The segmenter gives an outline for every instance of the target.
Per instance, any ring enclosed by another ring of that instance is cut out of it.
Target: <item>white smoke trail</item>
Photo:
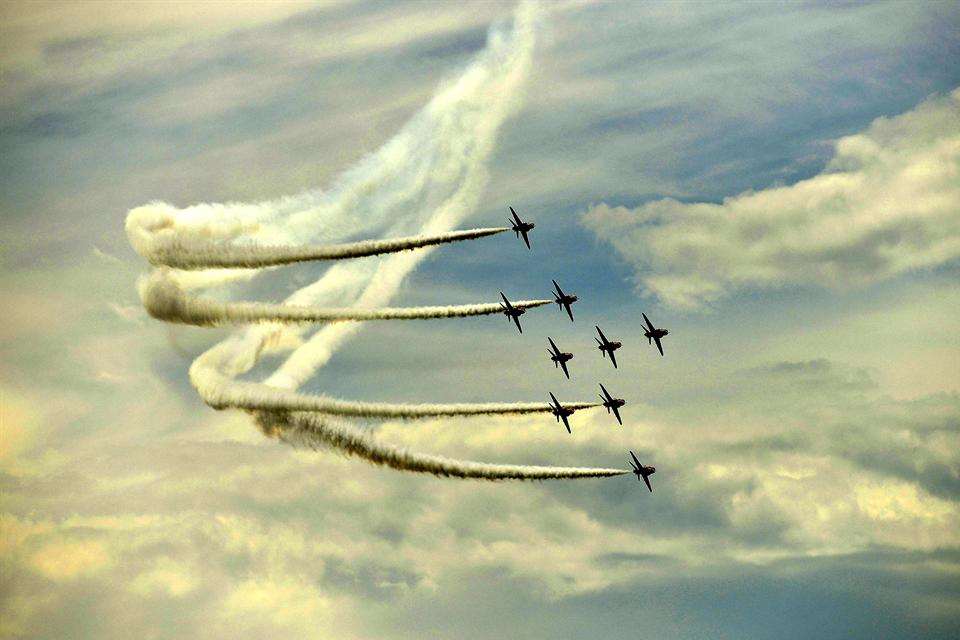
[[[501,480],[542,480],[609,477],[623,475],[630,472],[624,469],[506,465],[452,459],[400,449],[380,442],[369,434],[347,423],[304,413],[293,412],[285,414],[267,413],[258,414],[257,420],[265,434],[279,438],[293,445],[313,447],[329,446],[347,455],[356,456],[375,464],[409,472],[429,473],[436,476],[496,481]]]
[[[517,9],[512,32],[509,36],[496,30],[491,32],[487,48],[456,82],[436,96],[409,126],[415,130],[426,124],[427,131],[418,131],[411,155],[419,155],[425,135],[436,146],[427,188],[421,191],[421,211],[424,215],[420,233],[429,234],[447,232],[476,208],[487,179],[486,165],[495,146],[497,134],[502,123],[518,107],[518,97],[531,65],[534,37],[535,6],[523,2]],[[305,344],[294,352],[266,382],[279,387],[296,388],[312,376],[317,369],[328,361],[334,351],[360,327],[356,324],[340,324],[323,328]],[[382,260],[357,301],[359,307],[383,306],[394,295],[403,279],[426,257],[428,251],[395,255]]]
[[[369,240],[331,245],[305,246],[277,246],[220,242],[187,241],[165,232],[170,230],[163,227],[159,232],[153,233],[142,225],[143,221],[139,215],[130,215],[127,220],[128,235],[138,252],[155,266],[165,266],[180,269],[239,268],[255,268],[311,261],[334,260],[363,257],[393,253],[498,234],[509,228],[487,228],[458,231],[430,236],[417,236],[380,240]]]
[[[412,419],[445,416],[512,415],[551,412],[550,403],[458,403],[444,404],[432,403],[410,404],[375,403],[343,400],[279,389],[258,383],[239,381],[233,378],[216,374],[214,368],[195,363],[191,370],[192,381],[203,399],[210,406],[218,409],[233,408],[262,411],[307,411],[345,417],[370,418],[389,418]],[[585,409],[602,405],[592,402],[567,402],[562,406],[572,409]]]
[[[172,277],[165,271],[156,271],[140,282],[140,296],[147,311],[155,319],[198,326],[217,326],[227,324],[242,324],[262,322],[305,323],[324,323],[356,321],[433,319],[477,316],[501,313],[504,307],[499,303],[462,305],[363,309],[354,307],[340,308],[306,307],[247,302],[221,302],[188,295],[180,288]],[[526,309],[551,304],[552,300],[521,300],[512,303],[515,308]]]
[[[319,301],[353,307],[350,319],[372,319],[396,292],[402,281],[437,245],[421,241],[425,237],[451,238],[453,228],[476,209],[487,178],[486,169],[501,124],[516,108],[522,86],[530,67],[534,38],[535,6],[524,1],[517,9],[511,33],[492,29],[486,48],[456,81],[446,86],[388,143],[345,174],[328,194],[316,191],[262,203],[201,204],[181,209],[158,201],[130,211],[126,227],[134,248],[155,263],[188,268],[221,267],[202,271],[160,271],[140,288],[150,312],[170,320],[186,318],[208,323],[228,319],[263,322],[235,333],[197,358],[190,368],[190,379],[204,400],[215,407],[278,411],[294,420],[300,435],[393,468],[463,477],[533,478],[590,477],[621,474],[622,470],[524,468],[460,461],[384,448],[350,426],[342,425],[331,431],[318,418],[289,411],[302,409],[365,417],[409,417],[550,410],[546,404],[411,405],[356,403],[296,393],[296,388],[309,378],[360,325],[353,321],[327,325],[290,354],[286,362],[263,383],[240,382],[234,378],[252,369],[265,349],[288,343],[307,327],[302,322],[325,319]],[[334,264],[320,279],[289,296],[283,305],[224,303],[182,296],[184,290],[251,278],[258,272],[245,267],[261,267],[309,259],[332,259],[370,255],[364,261]],[[348,230],[352,235],[400,237],[396,240],[353,243],[353,255],[330,255],[330,246]],[[404,251],[413,235],[420,238],[421,251],[379,256],[385,248]],[[592,402],[569,406],[596,406]]]

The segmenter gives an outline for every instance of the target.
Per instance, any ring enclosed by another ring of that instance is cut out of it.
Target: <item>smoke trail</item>
[[[409,132],[417,136],[409,140],[414,146],[407,150],[412,156],[420,156],[433,165],[424,183],[402,189],[407,193],[419,192],[420,221],[407,216],[407,221],[421,223],[420,233],[438,233],[450,230],[477,207],[487,179],[486,166],[493,151],[500,126],[518,106],[521,89],[531,66],[536,6],[525,2],[518,5],[511,34],[491,29],[487,47],[457,81],[436,96],[399,136],[401,140]],[[335,350],[360,328],[358,324],[338,324],[323,328],[294,353],[265,381],[269,384],[292,389],[302,384],[327,362]],[[396,292],[401,282],[427,254],[428,249],[422,252],[395,255],[382,260],[376,270],[368,273],[368,283],[357,300],[358,307],[384,306]],[[425,144],[438,144],[435,149],[421,156]]]
[[[172,278],[162,271],[156,271],[141,282],[141,298],[146,309],[152,317],[166,321],[201,326],[263,322],[306,323],[389,320],[436,319],[487,315],[501,313],[503,309],[502,303],[443,306],[409,307],[394,308],[384,307],[374,309],[303,307],[247,302],[232,302],[224,303],[185,294]],[[552,300],[522,300],[512,303],[515,308],[526,309],[550,304]]]
[[[417,314],[423,310],[383,309],[405,278],[440,242],[464,239],[451,230],[476,209],[487,178],[486,169],[501,125],[518,105],[520,91],[531,65],[536,9],[532,3],[520,3],[510,32],[492,29],[486,47],[457,80],[444,87],[392,140],[343,175],[328,193],[317,191],[260,203],[199,204],[182,209],[157,201],[129,211],[126,230],[135,249],[156,264],[203,271],[160,271],[141,283],[141,295],[150,312],[167,320],[192,319],[204,324],[226,321],[260,322],[236,332],[199,356],[190,367],[190,380],[206,403],[215,406],[281,412],[270,420],[288,439],[329,446],[398,469],[458,477],[517,478],[573,478],[623,474],[624,470],[547,468],[492,465],[407,452],[381,445],[358,429],[342,423],[333,424],[299,410],[365,417],[410,417],[548,411],[547,404],[401,405],[350,402],[296,393],[296,389],[317,370],[360,325],[348,320],[371,319],[376,313]],[[289,296],[282,305],[219,302],[183,296],[185,290],[252,278],[257,272],[249,267],[269,267],[302,260],[347,258],[368,255],[369,260],[332,265],[320,279]],[[284,363],[262,384],[237,381],[236,377],[252,369],[265,349],[292,343],[307,327],[305,320],[335,320],[293,351]],[[399,238],[330,247],[346,233]],[[319,309],[321,301],[353,309]],[[379,255],[387,250],[401,251],[420,247],[422,251]],[[504,230],[475,230],[479,237]],[[451,308],[440,308],[435,313],[451,314]],[[574,407],[598,406],[592,403],[576,403]],[[526,301],[532,306],[549,301]],[[432,243],[424,238],[444,238]]]
[[[412,419],[445,416],[514,415],[549,412],[551,408],[548,403],[465,403],[440,404],[436,403],[408,404],[376,403],[343,400],[279,389],[259,383],[241,381],[217,373],[216,368],[201,357],[190,369],[191,380],[203,400],[210,406],[218,409],[233,408],[262,411],[307,411],[345,417],[370,418],[391,418]],[[567,402],[562,406],[573,409],[585,409],[602,405],[592,402]]]
[[[437,476],[495,481],[504,480],[535,480],[593,478],[617,476],[630,473],[625,469],[504,465],[453,459],[404,450],[382,443],[367,433],[347,423],[304,413],[293,412],[285,414],[263,413],[258,414],[257,421],[264,433],[294,445],[312,447],[329,446],[347,455],[360,457],[372,463],[403,471],[425,473]]]
[[[429,236],[417,236],[380,240],[368,240],[342,244],[311,246],[276,246],[252,244],[245,245],[220,242],[186,241],[170,233],[169,227],[161,227],[157,232],[152,232],[155,227],[145,227],[142,215],[130,215],[127,220],[128,235],[137,251],[152,264],[180,269],[237,268],[253,268],[289,264],[300,262],[356,258],[393,253],[488,236],[505,232],[509,228],[486,228],[457,231]]]

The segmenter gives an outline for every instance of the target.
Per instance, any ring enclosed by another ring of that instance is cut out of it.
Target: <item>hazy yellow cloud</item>
[[[54,540],[47,543],[31,556],[30,562],[32,567],[48,578],[57,582],[70,580],[80,576],[89,575],[105,569],[111,564],[112,560],[105,544],[96,540],[73,541],[63,540]]]

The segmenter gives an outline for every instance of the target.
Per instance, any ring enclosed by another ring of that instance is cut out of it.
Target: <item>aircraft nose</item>
[[[654,467],[650,467],[650,473],[654,473],[656,472],[656,468]]]

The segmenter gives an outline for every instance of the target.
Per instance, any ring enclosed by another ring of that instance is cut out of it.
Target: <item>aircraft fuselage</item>
[[[655,467],[649,466],[642,466],[638,469],[634,469],[633,473],[639,478],[637,479],[642,481],[643,477],[647,477],[654,474],[656,471]]]
[[[516,224],[511,228],[518,233],[523,233],[528,232],[535,228],[535,223],[529,222],[531,223],[526,223]]]
[[[603,406],[607,407],[608,410],[623,407],[626,403],[624,399],[616,398],[611,399],[603,401]]]

